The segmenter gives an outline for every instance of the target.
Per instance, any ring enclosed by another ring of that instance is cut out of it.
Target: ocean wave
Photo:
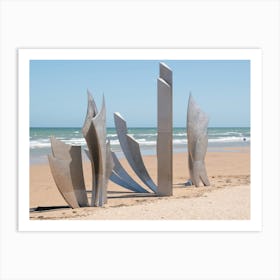
[[[135,139],[139,144],[141,146],[151,146],[156,145],[156,140],[152,141],[147,141],[147,140],[143,138],[141,139]],[[110,145],[113,146],[118,146],[120,145],[119,140],[110,140]]]
[[[208,136],[208,142],[211,143],[229,143],[246,142],[250,142],[250,137],[244,136],[243,135],[239,136],[216,137],[214,137]],[[47,148],[51,146],[49,137],[48,138],[42,139],[30,140],[30,149],[34,149]],[[64,142],[64,143],[73,145],[86,146],[86,142],[84,138],[74,138],[66,139],[62,137],[57,137],[57,139],[59,139]],[[152,139],[146,138],[134,138],[139,144],[139,145],[143,147],[146,146],[155,146],[157,142],[156,138]],[[187,143],[187,137],[181,138],[183,137],[179,138],[173,137],[173,145],[186,145]],[[120,146],[119,140],[117,139],[110,139],[110,142],[111,146]]]
[[[147,141],[145,142],[140,142],[139,144],[142,146],[155,146],[156,145],[156,141]]]
[[[248,142],[250,141],[250,137],[217,137],[219,138],[210,139],[212,138],[208,139],[208,142],[242,142],[246,141]]]
[[[66,139],[64,142],[67,144],[76,145],[82,145],[80,146],[86,145],[86,142],[84,138],[74,138],[70,139]]]
[[[42,139],[38,140],[31,140],[30,143],[30,149],[40,148],[44,148],[51,147],[50,139]],[[86,142],[84,138],[79,138],[63,139],[63,137],[58,137],[55,139],[63,140],[61,141],[67,144],[83,146],[86,145]]]
[[[187,139],[173,139],[173,145],[186,145],[187,143]]]
[[[184,133],[175,133],[174,132],[173,137],[180,136],[185,136],[186,138],[187,134],[186,132]]]
[[[217,133],[208,133],[208,137],[211,138],[228,137],[226,138],[230,137],[228,138],[233,137],[246,137],[246,134],[245,134],[238,132],[219,132]]]
[[[135,140],[142,143],[146,142],[150,142],[145,139],[146,138],[141,138],[135,139],[134,137]]]
[[[51,146],[50,142],[33,141],[32,141],[30,141],[30,149],[43,148],[51,147]]]

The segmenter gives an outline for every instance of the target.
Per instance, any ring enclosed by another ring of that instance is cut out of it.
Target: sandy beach
[[[235,219],[250,219],[250,148],[225,148],[219,152],[208,152],[206,156],[206,165],[209,178],[211,183],[211,187],[185,187],[184,184],[188,178],[187,153],[174,153],[173,157],[173,196],[169,197],[157,197],[153,194],[135,194],[109,181],[108,190],[108,202],[105,207],[91,208],[92,207],[73,209],[69,208],[57,189],[54,182],[47,163],[32,165],[30,167],[30,219],[92,219],[96,220],[101,219],[110,220],[114,219],[118,220],[159,219],[174,219],[178,220],[187,219],[220,219],[224,220]],[[157,181],[156,175],[157,169],[157,165],[156,156],[143,156],[146,167],[155,183]],[[90,168],[90,163],[87,161],[83,164],[86,187],[90,199],[90,185],[91,181]],[[123,165],[129,172],[135,180],[141,183],[128,165],[125,159],[120,160]],[[42,207],[40,211],[32,211],[38,207]]]

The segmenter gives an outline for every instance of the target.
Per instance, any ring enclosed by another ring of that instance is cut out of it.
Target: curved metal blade
[[[135,143],[129,140],[132,137],[128,137],[127,132],[127,128],[125,120],[122,117],[119,113],[114,113],[115,126],[121,147],[126,158],[133,170],[146,186],[150,188],[153,192],[156,192],[157,188],[150,177],[144,165],[141,154],[139,146],[135,145]]]

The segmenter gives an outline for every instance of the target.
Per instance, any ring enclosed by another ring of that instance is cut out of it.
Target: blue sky
[[[113,112],[119,112],[125,118],[129,127],[157,127],[157,79],[159,72],[159,61],[151,60],[86,60],[82,61],[76,60],[31,60],[30,65],[30,127],[82,127],[87,109],[87,88],[92,94],[99,109],[104,93],[107,112],[107,127],[114,127]],[[188,97],[190,92],[203,111],[207,113],[210,119],[208,127],[228,127],[250,126],[250,61],[244,60],[240,61],[234,60],[169,60],[163,61],[173,70],[173,126],[178,127],[185,127]]]

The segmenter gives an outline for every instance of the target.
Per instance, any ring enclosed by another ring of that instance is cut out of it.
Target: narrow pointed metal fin
[[[139,146],[138,146],[134,143],[135,142],[127,139],[129,139],[127,133],[127,126],[125,121],[122,116],[118,113],[114,113],[115,126],[121,147],[126,158],[130,165],[133,170],[142,181],[154,192],[156,192],[157,187],[156,186],[150,178],[144,165],[143,162]]]
[[[129,190],[135,192],[139,192],[137,191],[122,178],[120,177],[113,171],[110,177],[110,180],[116,184],[125,188]]]
[[[106,200],[105,196],[107,195],[105,188],[105,183],[106,161],[106,126],[105,128],[106,122],[106,114],[105,101],[103,96],[102,106],[101,109],[96,116],[92,119],[93,129],[93,140],[96,147],[96,153],[93,157],[95,165],[96,190],[94,201],[92,201],[92,205],[97,206],[102,206]]]
[[[135,192],[144,193],[148,193],[148,191],[142,187],[134,180],[132,178],[126,171],[121,164],[116,155],[114,152],[111,152],[114,163],[114,170],[113,168],[114,173],[126,183],[128,189],[133,191]],[[122,185],[121,184],[114,181],[116,183],[120,185]],[[125,187],[124,185],[121,186]],[[110,179],[113,181],[111,178]]]
[[[131,158],[132,158],[135,165],[135,171],[138,176],[146,186],[150,188],[152,191],[156,193],[157,191],[157,187],[151,178],[147,171],[142,158],[139,144],[134,138],[129,135],[126,135],[128,145],[129,149],[131,152]]]
[[[88,152],[89,158],[91,162],[92,178],[92,190],[91,188],[92,199],[91,206],[94,206],[92,201],[96,201],[96,190],[97,186],[96,169],[98,169],[98,158],[97,145],[98,147],[97,141],[92,122],[93,117],[95,117],[98,111],[96,105],[92,96],[90,92],[88,91],[87,90],[88,103],[87,112],[82,130],[83,135],[86,141],[88,148]]]
[[[93,98],[91,93],[88,91],[87,90],[88,102],[87,111],[85,119],[82,130],[83,131],[83,135],[85,135],[89,132],[88,131],[90,128],[92,118],[96,116],[98,112],[96,104]]]

